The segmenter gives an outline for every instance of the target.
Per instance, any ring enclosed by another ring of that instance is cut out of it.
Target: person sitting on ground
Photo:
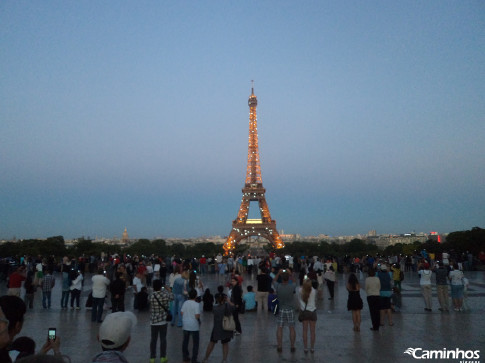
[[[251,311],[255,311],[257,310],[257,306],[255,298],[256,296],[254,292],[253,291],[253,286],[249,285],[247,287],[247,293],[243,295],[243,300],[245,304],[245,310],[250,312]]]
[[[128,363],[127,359],[124,357],[123,352],[128,346],[130,342],[132,328],[137,324],[137,317],[131,312],[116,312],[107,315],[99,328],[98,339],[104,352],[99,353],[93,358],[92,362],[107,362]]]
[[[211,293],[209,288],[207,288],[204,293],[204,294],[202,298],[203,304],[203,310],[206,311],[213,311],[214,300],[214,296]]]
[[[224,287],[223,285],[219,285],[217,288],[217,292],[214,297],[215,301],[216,306],[217,305],[219,300],[220,296],[225,295],[224,292]]]
[[[268,310],[272,312],[274,312],[275,307],[276,309],[277,301],[277,296],[273,288],[271,288],[269,289],[268,300]]]

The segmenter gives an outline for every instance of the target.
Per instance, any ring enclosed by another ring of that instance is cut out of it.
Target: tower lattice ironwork
[[[249,107],[249,129],[248,152],[248,158],[245,185],[242,191],[242,198],[241,205],[236,218],[232,223],[232,230],[224,245],[225,254],[231,254],[239,242],[243,239],[253,236],[259,236],[268,240],[277,249],[285,247],[276,228],[276,221],[272,220],[265,197],[265,189],[262,183],[261,170],[259,154],[256,110],[257,104],[257,99],[254,93],[254,87],[252,87],[250,96],[248,101]],[[260,218],[256,219],[249,219],[248,215],[251,201],[257,201],[259,206]]]

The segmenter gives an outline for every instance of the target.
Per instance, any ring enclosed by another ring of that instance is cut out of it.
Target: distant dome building
[[[129,237],[127,231],[127,229],[126,226],[122,235],[121,242],[122,245],[127,245],[129,242]]]

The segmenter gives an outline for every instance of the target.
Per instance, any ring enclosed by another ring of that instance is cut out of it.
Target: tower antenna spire
[[[254,80],[251,80],[251,93],[254,94]]]

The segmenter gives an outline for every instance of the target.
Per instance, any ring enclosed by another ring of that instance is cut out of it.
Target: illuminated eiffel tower
[[[250,113],[249,119],[248,161],[245,185],[241,192],[243,194],[240,208],[237,217],[232,223],[232,230],[223,247],[227,255],[232,253],[239,241],[252,236],[258,236],[267,239],[276,249],[283,248],[284,245],[276,229],[276,221],[272,220],[265,197],[265,189],[262,182],[258,143],[257,122],[256,110],[257,104],[257,99],[254,93],[254,87],[252,87],[250,96],[248,101]],[[256,219],[248,219],[248,214],[251,201],[257,201],[259,206],[260,218]]]

